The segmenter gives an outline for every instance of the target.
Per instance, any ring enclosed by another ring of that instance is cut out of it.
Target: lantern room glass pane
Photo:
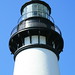
[[[44,5],[40,4],[38,4],[38,11],[43,12],[43,9]]]
[[[32,5],[28,5],[27,8],[27,13],[32,11]]]
[[[27,17],[32,17],[32,13],[30,11],[28,14],[27,12]]]
[[[38,16],[42,16],[41,17],[43,16],[42,13],[42,12],[38,11]]]
[[[23,16],[27,11],[27,8],[28,7],[24,8],[23,12]]]
[[[36,16],[37,17],[41,17],[48,18],[49,16],[49,11],[47,7],[42,4],[36,3],[32,3],[34,4],[31,4],[24,8],[22,15],[23,15],[23,19],[22,17],[23,20],[27,18]]]
[[[46,6],[44,6],[44,8],[43,12],[48,13],[48,10]]]
[[[33,11],[35,12],[32,12],[32,16],[37,16],[37,11]]]
[[[32,4],[32,11],[37,11],[38,9],[38,4],[36,3],[37,4]]]
[[[46,15],[46,13],[43,13],[43,17],[46,18],[47,18]]]

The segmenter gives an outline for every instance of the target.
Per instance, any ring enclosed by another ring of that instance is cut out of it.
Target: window
[[[38,11],[38,16],[42,16],[42,12]]]
[[[38,4],[38,11],[43,12],[43,5],[42,4]]]
[[[27,8],[27,13],[32,11],[32,5],[28,5]]]
[[[46,44],[46,37],[44,36],[40,36],[40,44]]]
[[[32,44],[38,44],[38,37],[39,36],[36,35],[32,36]]]
[[[43,17],[47,18],[46,17],[46,13],[43,13]]]
[[[47,13],[49,12],[46,11],[48,11],[46,6],[44,6],[44,12]]]
[[[30,12],[28,13],[27,14],[27,18],[30,17],[32,17],[32,13]]]
[[[37,4],[32,4],[32,11],[37,11],[38,9],[38,4],[36,3]]]
[[[55,50],[55,44],[56,43],[52,42],[53,47]]]
[[[26,45],[30,45],[30,37],[25,37],[24,40],[24,44]]]
[[[22,20],[26,19],[27,18],[27,14],[24,14],[22,18]]]
[[[35,16],[37,16],[37,11],[33,11],[32,15]]]
[[[27,7],[25,7],[22,14],[23,16],[22,15],[22,20],[23,20],[27,18],[27,13],[26,15],[27,11]]]
[[[23,13],[24,15],[27,11],[27,7],[25,7],[23,11]]]

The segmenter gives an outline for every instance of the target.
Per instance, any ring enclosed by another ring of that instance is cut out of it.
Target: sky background
[[[64,47],[63,51],[60,55],[60,59],[58,63],[59,63],[60,71],[61,75],[75,75],[75,0],[43,0],[46,2],[50,5],[52,9],[52,13],[51,15],[54,19],[55,20],[55,24],[61,29],[63,38],[64,38]],[[21,15],[20,14],[20,9],[23,4],[29,0],[0,0],[0,75],[13,75],[14,64],[13,55],[11,55],[11,53],[9,49],[9,44],[10,34],[13,28],[18,24],[17,22]]]

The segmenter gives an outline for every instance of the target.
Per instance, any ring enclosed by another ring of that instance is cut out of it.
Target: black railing
[[[22,23],[24,24],[20,24],[14,27],[11,33],[11,36],[17,32],[22,30],[26,29],[25,26],[26,22]],[[55,31],[61,35],[62,35],[62,34],[59,28],[57,27],[59,26],[53,25],[55,26],[51,26],[51,29]],[[30,21],[29,23],[31,23]],[[20,27],[21,26],[23,27]]]

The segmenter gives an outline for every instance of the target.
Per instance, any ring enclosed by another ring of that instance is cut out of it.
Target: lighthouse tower
[[[14,59],[15,63],[13,75],[60,75],[58,63],[59,58],[59,54],[62,52],[63,46],[63,40],[60,29],[50,20],[51,11],[51,7],[46,3],[44,1],[38,0],[32,0],[28,2],[27,2],[21,7],[21,11],[22,19],[20,23],[14,28],[11,34],[11,37],[9,41],[9,46],[10,50],[14,55]]]

